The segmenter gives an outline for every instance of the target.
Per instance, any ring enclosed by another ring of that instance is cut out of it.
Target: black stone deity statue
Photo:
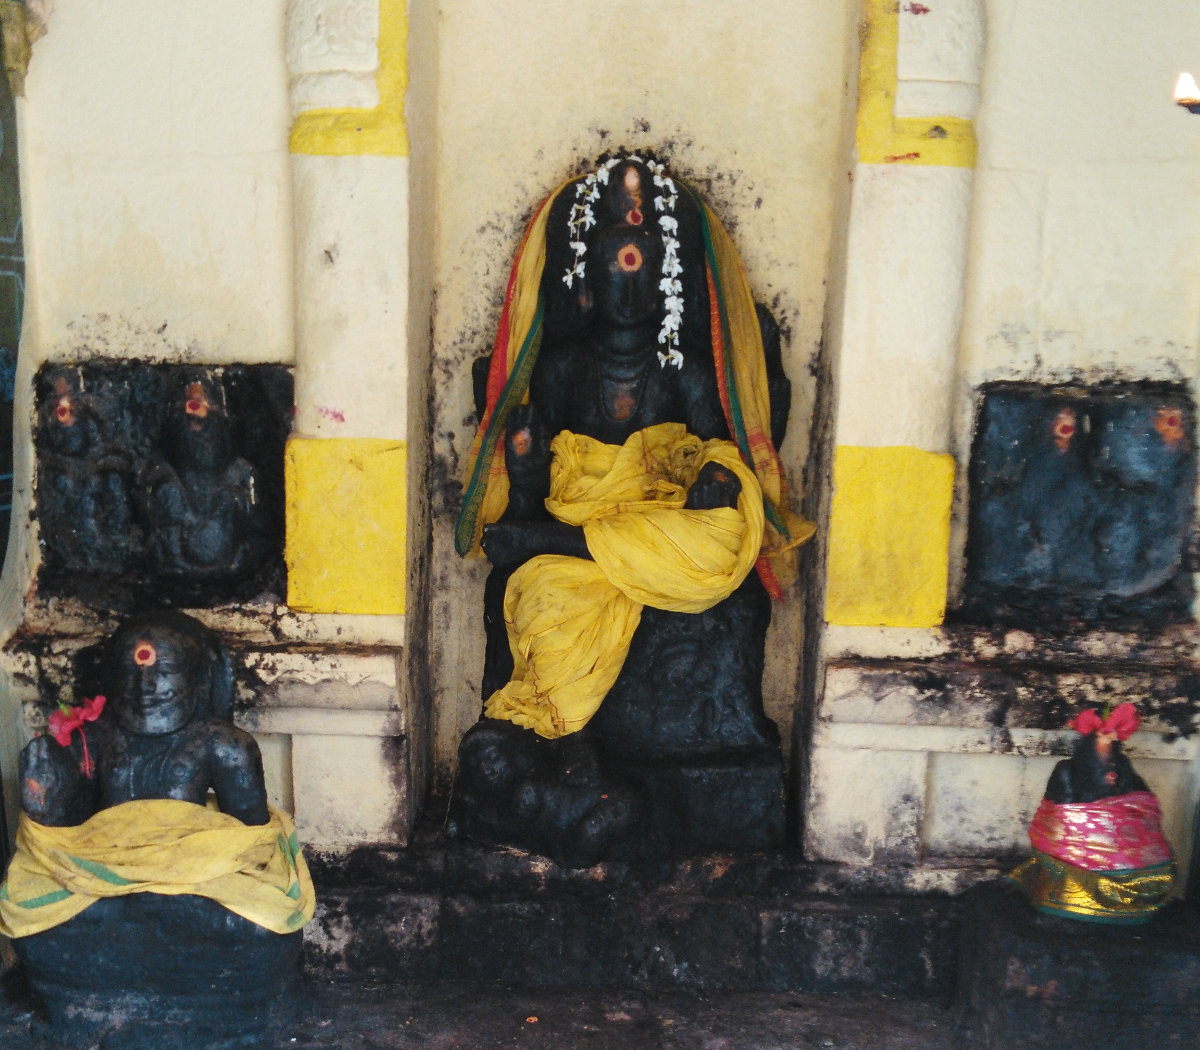
[[[710,307],[710,295],[730,294],[711,255],[716,220],[692,192],[651,158],[617,157],[558,191],[526,236],[545,238],[540,351],[528,375],[527,402],[508,406],[500,448],[509,485],[504,513],[481,528],[480,545],[493,566],[483,599],[487,649],[483,681],[485,716],[462,739],[450,831],[479,841],[523,847],[578,866],[601,859],[767,847],[779,843],[783,824],[782,769],[777,728],[763,713],[761,679],[771,600],[753,569],[707,609],[683,612],[646,600],[619,673],[593,716],[581,728],[551,731],[522,715],[501,714],[493,696],[514,678],[514,653],[525,644],[510,638],[514,575],[531,573],[544,555],[591,560],[587,529],[549,512],[553,473],[564,461],[563,431],[615,447],[646,437],[662,424],[676,424],[699,444],[731,443],[742,424],[730,359],[713,340],[730,339],[724,314]],[[778,331],[768,311],[753,304],[747,289],[741,319],[751,332],[761,389],[760,439],[774,451],[786,428],[790,387],[782,370]],[[683,484],[682,512],[737,508],[762,499],[752,473],[747,493],[732,464],[709,461]],[[523,367],[519,359],[505,378],[500,342],[491,359],[476,364],[476,399],[484,441]],[[513,280],[520,283],[524,262],[519,257]],[[550,700],[551,722],[561,714]],[[464,504],[472,507],[474,481]]]
[[[1110,712],[1083,711],[1068,724],[1080,734],[1070,758],[1056,764],[1028,831],[1035,855],[1009,874],[1009,879],[1026,893],[1034,907],[1049,914],[1101,923],[1130,924],[1146,922],[1169,900],[1177,870],[1171,849],[1163,834],[1159,803],[1123,752],[1122,745],[1137,729],[1141,721],[1133,703],[1125,702]]]
[[[214,1050],[266,1045],[271,1009],[298,970],[302,926],[313,915],[313,890],[289,818],[268,808],[259,748],[250,735],[232,725],[233,672],[228,653],[215,634],[184,613],[162,611],[133,617],[77,664],[79,684],[104,690],[78,707],[51,717],[51,733],[34,739],[20,755],[23,821],[0,901],[0,928],[9,936],[57,1044],[154,1050],[167,1046],[202,1046]]]
[[[152,565],[161,576],[235,579],[249,574],[266,555],[266,526],[263,508],[257,497],[255,471],[249,462],[235,455],[231,425],[219,385],[204,377],[195,377],[171,394],[164,407],[160,443],[143,471],[139,485],[148,527],[148,546]]]
[[[233,677],[228,655],[214,634],[183,613],[165,611],[135,617],[125,622],[107,643],[104,669],[111,702],[94,722],[81,724],[79,737],[64,748],[52,735],[37,736],[22,752],[20,767],[23,809],[38,823],[57,827],[78,824],[98,810],[134,799],[178,799],[204,805],[211,790],[220,809],[247,824],[266,824],[268,815],[260,752],[252,736],[232,724]]]

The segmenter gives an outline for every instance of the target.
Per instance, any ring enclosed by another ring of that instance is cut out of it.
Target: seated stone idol
[[[1140,720],[1133,703],[1123,703],[1103,718],[1093,710],[1084,711],[1068,724],[1081,734],[1070,759],[1057,763],[1028,831],[1035,855],[1008,876],[1042,912],[1096,922],[1130,924],[1148,921],[1169,899],[1177,872],[1170,847],[1162,833],[1159,803],[1122,751],[1122,743],[1137,730]]]
[[[151,563],[162,576],[238,578],[252,571],[264,556],[266,548],[263,509],[256,496],[253,466],[234,453],[231,425],[219,386],[208,379],[194,379],[172,393],[164,406],[160,445],[141,475],[140,489],[149,531],[147,538]]]
[[[531,849],[575,865],[665,848],[674,853],[772,846],[782,830],[782,770],[776,729],[762,711],[761,680],[770,595],[781,598],[795,571],[795,547],[813,533],[812,525],[791,515],[776,446],[784,436],[789,396],[774,320],[752,300],[737,252],[715,216],[692,190],[652,159],[619,155],[558,189],[536,212],[517,256],[487,373],[476,369],[479,421],[456,539],[461,554],[481,548],[493,565],[484,596],[487,649],[483,681],[484,717],[462,740],[450,831],[482,841]]]
[[[91,1039],[103,1026],[136,1016],[160,1026],[168,1019],[190,1031],[200,1023],[210,1046],[223,1045],[222,1025],[233,1030],[252,1021],[298,963],[299,931],[315,912],[313,889],[289,816],[268,807],[259,752],[253,737],[232,725],[233,674],[228,654],[215,634],[181,612],[161,612],[132,617],[104,644],[98,676],[106,692],[51,716],[50,733],[31,740],[20,756],[22,811],[16,847],[0,897],[0,932],[10,938],[56,1028]],[[238,987],[220,1018],[212,1013],[212,987]]]

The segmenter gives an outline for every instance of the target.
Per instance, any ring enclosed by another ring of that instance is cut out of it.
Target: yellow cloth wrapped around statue
[[[16,839],[16,849],[0,892],[0,933],[14,939],[46,931],[78,915],[98,899],[135,893],[190,894],[211,898],[238,915],[278,934],[294,933],[314,916],[316,895],[289,816],[273,809],[268,824],[253,827],[213,808],[168,798],[128,801],[99,811],[80,826],[54,827],[38,824],[22,813]]]
[[[700,613],[729,596],[744,580],[759,555],[765,522],[759,482],[730,442],[695,438],[681,424],[667,423],[636,432],[620,447],[564,430],[552,441],[551,489],[545,506],[557,520],[582,527],[593,561],[556,555],[534,557],[513,573],[506,590],[504,612],[514,664],[513,680],[488,698],[485,715],[509,721],[552,739],[580,730],[595,713],[618,676],[645,605],[673,612]],[[687,491],[707,463],[716,463],[733,473],[741,484],[737,508],[687,509]]]

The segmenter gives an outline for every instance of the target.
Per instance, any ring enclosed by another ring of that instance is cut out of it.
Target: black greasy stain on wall
[[[73,596],[95,607],[120,612],[151,605],[205,607],[284,593],[283,537],[284,533],[283,456],[291,419],[293,386],[290,372],[281,365],[186,366],[135,361],[95,361],[78,364],[45,364],[35,380],[37,411],[34,438],[36,461],[35,510],[42,556],[38,585],[42,594]]]
[[[966,620],[1068,628],[1097,623],[1156,624],[1189,619],[1193,593],[1189,552],[1193,525],[1196,470],[1194,405],[1182,386],[1163,384],[1113,384],[1095,388],[999,383],[983,387],[970,465],[967,564],[961,613]]]

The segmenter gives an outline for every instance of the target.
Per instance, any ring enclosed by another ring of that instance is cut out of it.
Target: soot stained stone
[[[761,681],[770,601],[754,570],[732,595],[700,614],[643,609],[620,675],[589,724],[556,740],[487,716],[463,736],[448,832],[481,842],[541,852],[566,865],[711,850],[766,849],[781,844],[784,819],[783,774],[778,731],[764,713]],[[545,311],[541,347],[529,377],[529,403],[510,410],[503,440],[509,486],[504,516],[483,529],[482,546],[493,566],[483,595],[487,644],[482,693],[485,703],[513,674],[504,605],[509,579],[532,558],[546,554],[591,559],[582,529],[551,518],[545,506],[550,484],[551,440],[564,430],[618,446],[648,426],[677,422],[698,438],[731,440],[714,363],[702,212],[696,198],[643,158],[612,158],[600,180],[566,188],[549,206],[541,293]],[[766,309],[758,305],[774,442],[783,441],[791,386],[782,370],[778,328]],[[708,462],[687,491],[687,509],[736,507],[742,485],[731,472]],[[482,418],[488,385],[486,362],[475,367],[476,407]]]
[[[46,365],[37,377],[37,509],[43,558],[39,586],[46,594],[75,596],[97,607],[125,611],[151,604],[206,606],[247,599],[262,592],[283,593],[283,451],[290,425],[292,383],[286,367],[271,365],[195,368],[135,362],[88,362],[79,365]]]
[[[1180,387],[1147,384],[1085,389],[997,383],[983,392],[970,468],[970,507],[963,612],[967,619],[1049,626],[1101,621],[1169,622],[1188,618],[1192,596],[1189,556],[1196,473],[1194,445],[1195,412],[1187,395]]]
[[[98,898],[78,913],[44,929],[15,935],[12,944],[56,1040],[67,1045],[99,1045],[151,1050],[166,1046],[255,1047],[266,1045],[269,1010],[299,970],[301,932],[275,933],[202,895],[140,892],[124,896]],[[128,618],[109,640],[79,655],[80,681],[102,688],[107,699],[89,718],[68,729],[68,743],[59,743],[56,732],[34,738],[19,756],[23,814],[45,828],[80,826],[99,811],[142,800],[169,799],[203,807],[211,794],[221,812],[248,826],[268,824],[269,816],[259,748],[251,735],[232,725],[233,674],[228,652],[215,634],[184,613],[166,610]],[[163,848],[152,821],[133,847],[152,872],[155,853]],[[207,889],[239,870],[226,857],[198,879]],[[208,851],[227,848],[220,830],[205,827]],[[70,857],[82,867],[103,873],[103,863]],[[38,898],[21,904],[24,909],[39,906]],[[100,846],[110,840],[92,830]],[[121,877],[110,872],[108,880],[120,885]],[[302,878],[292,868],[297,892]],[[158,873],[140,875],[153,883]]]

